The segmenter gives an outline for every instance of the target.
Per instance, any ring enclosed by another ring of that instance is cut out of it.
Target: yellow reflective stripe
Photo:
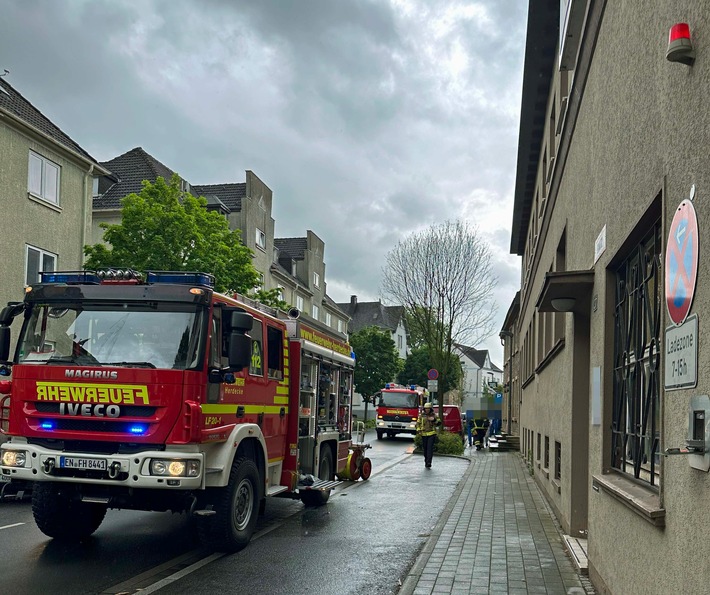
[[[279,395],[288,395],[288,385],[281,385],[281,384],[276,387],[276,394]]]
[[[288,396],[276,396],[274,399],[274,403],[277,404],[288,404],[289,400]]]
[[[276,463],[277,462],[282,461],[286,458],[284,457],[275,457],[277,458],[268,459],[268,464]]]
[[[236,414],[239,406],[234,404],[201,404],[201,410],[203,414]],[[257,414],[261,413],[272,414],[280,414],[282,407],[278,406],[243,405],[245,414]],[[288,414],[288,407],[285,408],[285,413]]]

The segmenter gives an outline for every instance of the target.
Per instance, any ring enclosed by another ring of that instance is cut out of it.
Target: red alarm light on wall
[[[688,65],[692,65],[695,58],[695,52],[692,45],[690,34],[690,29],[688,23],[677,23],[671,27],[669,34],[669,43],[666,58],[672,62],[679,62]]]

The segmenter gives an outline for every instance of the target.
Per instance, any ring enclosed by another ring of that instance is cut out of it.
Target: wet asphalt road
[[[267,499],[267,509],[248,548],[236,554],[226,555],[199,550],[185,515],[110,510],[105,521],[93,537],[84,544],[62,545],[47,538],[34,526],[29,503],[3,502],[0,506],[0,593],[27,594],[125,594],[138,593],[184,594],[243,593],[283,594],[395,594],[468,465],[465,460],[435,457],[433,469],[425,470],[422,457],[410,454],[413,440],[404,436],[378,442],[373,435],[365,439],[374,447],[367,451],[374,464],[371,480],[342,484],[332,494],[327,506],[307,509],[297,500]]]

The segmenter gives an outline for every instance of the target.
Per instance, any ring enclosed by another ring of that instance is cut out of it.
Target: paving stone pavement
[[[502,452],[474,451],[469,455],[471,462],[400,590],[398,595],[471,594],[556,594],[582,595],[596,593],[588,578],[578,574],[563,544],[560,527],[518,452]]]

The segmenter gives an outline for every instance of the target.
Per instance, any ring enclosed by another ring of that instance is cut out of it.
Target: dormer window
[[[314,287],[319,288],[320,286],[320,277],[319,273],[315,272],[313,274],[313,283]]]

